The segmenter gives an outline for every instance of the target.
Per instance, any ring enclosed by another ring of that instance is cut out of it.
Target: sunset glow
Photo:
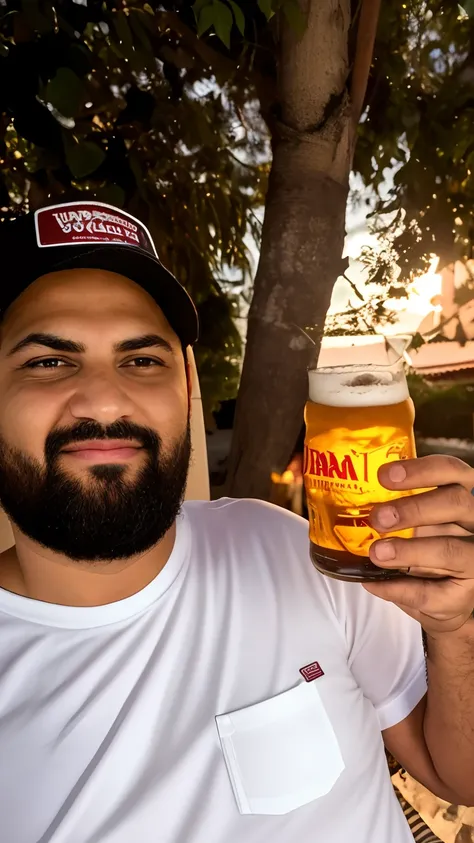
[[[435,300],[441,295],[442,278],[440,273],[436,272],[439,261],[438,256],[433,256],[430,268],[427,272],[417,277],[412,283],[407,286],[407,297],[400,299],[387,299],[387,307],[398,312],[404,311],[413,314],[418,314],[425,317],[430,311],[441,312],[441,303]]]

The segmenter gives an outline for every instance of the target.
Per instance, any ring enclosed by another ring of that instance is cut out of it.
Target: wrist
[[[471,614],[460,626],[453,630],[449,630],[441,632],[439,630],[433,631],[429,629],[422,628],[422,638],[425,658],[427,662],[433,655],[434,651],[443,651],[447,648],[449,652],[455,647],[464,649],[467,645],[471,651],[474,646],[474,609]]]

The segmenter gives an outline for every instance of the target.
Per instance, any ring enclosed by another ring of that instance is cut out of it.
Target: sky
[[[432,299],[441,293],[441,275],[436,272],[437,259],[434,258],[429,272],[421,276],[407,288],[408,297],[404,299],[393,299],[389,301],[390,308],[399,314],[394,324],[384,329],[389,333],[416,333],[421,323],[428,313],[436,308],[432,305]],[[374,285],[367,284],[365,280],[366,272],[361,264],[357,262],[357,258],[360,254],[362,247],[376,243],[376,238],[366,230],[357,229],[355,233],[349,230],[346,238],[345,253],[352,260],[348,270],[348,275],[362,293],[368,296],[372,293],[378,293],[379,289]],[[331,314],[343,311],[351,301],[356,307],[358,302],[350,286],[344,279],[340,278],[335,284],[330,309]]]
[[[379,292],[379,288],[366,282],[367,271],[357,260],[364,246],[376,246],[377,238],[368,231],[367,216],[373,206],[373,196],[370,189],[363,189],[361,181],[356,177],[351,177],[351,188],[368,200],[369,205],[360,204],[356,207],[349,201],[346,223],[347,233],[344,254],[351,260],[347,275],[366,297]],[[398,313],[398,318],[394,324],[385,329],[385,333],[416,333],[421,322],[434,307],[430,300],[441,293],[441,275],[435,271],[438,261],[434,258],[429,272],[421,276],[407,288],[408,295],[407,299],[391,299],[390,308]],[[341,312],[351,303],[356,307],[359,303],[345,278],[339,278],[335,285],[330,308],[330,314]],[[384,192],[390,189],[394,172],[386,172]]]

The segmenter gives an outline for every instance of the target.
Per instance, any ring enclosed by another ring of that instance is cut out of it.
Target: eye
[[[148,368],[163,367],[164,365],[163,361],[159,359],[145,356],[139,356],[126,361],[122,364],[124,367],[135,368],[141,368],[139,369]]]
[[[61,368],[71,366],[71,364],[66,361],[59,358],[45,358],[29,361],[22,366],[22,368],[27,369],[32,369],[36,370],[41,369],[48,370]]]

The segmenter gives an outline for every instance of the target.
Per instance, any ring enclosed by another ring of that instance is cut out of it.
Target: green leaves
[[[127,17],[123,11],[117,11],[113,16],[113,21],[118,40],[120,51],[127,60],[133,62],[135,57],[135,54],[133,36],[129,25]]]
[[[275,13],[272,7],[272,0],[258,0],[258,4],[259,8],[268,20],[272,18]]]
[[[233,23],[233,18],[232,13],[227,5],[221,0],[213,0],[214,20],[214,27],[217,35],[227,48],[230,49],[230,35]]]
[[[212,3],[203,6],[199,13],[197,17],[198,30],[198,36],[200,37],[210,28],[214,25],[214,13],[213,4]]]
[[[217,36],[226,47],[230,49],[232,29],[234,24],[241,35],[245,36],[246,19],[243,11],[237,0],[194,0],[193,9],[197,24],[197,33],[200,38],[213,27]],[[298,37],[304,33],[307,24],[306,17],[302,10],[299,0],[257,0],[258,7],[268,22],[277,12],[281,10],[287,22]],[[249,18],[253,19],[253,13],[249,13]]]
[[[460,15],[461,19],[463,16],[463,12],[469,18],[474,20],[474,0],[463,0],[459,5]]]
[[[474,154],[472,90],[474,75],[474,0],[461,0],[464,14],[456,4],[435,0],[428,11],[419,14],[421,7],[415,0],[408,0],[403,5],[383,4],[369,83],[364,119],[359,126],[354,168],[372,195],[373,220],[369,225],[377,238],[379,250],[385,232],[395,252],[392,264],[401,268],[400,281],[404,283],[426,271],[426,257],[433,253],[440,258],[439,270],[455,260],[466,261],[472,258],[474,243],[473,215],[474,199]],[[432,306],[428,298],[426,305],[426,313]],[[389,288],[389,301],[396,296]]]
[[[299,37],[305,32],[307,24],[306,16],[303,12],[298,0],[285,0],[282,6],[282,10],[285,17],[295,34]]]
[[[69,118],[75,118],[81,110],[85,100],[86,92],[83,83],[75,73],[68,67],[60,67],[54,77],[47,83],[42,96],[45,102],[50,104],[63,116]]]
[[[101,147],[91,141],[84,140],[76,143],[67,144],[66,149],[66,161],[73,176],[77,179],[81,179],[95,172],[103,162],[105,158],[105,154]]]
[[[232,9],[236,25],[238,29],[243,37],[245,33],[245,18],[243,13],[239,5],[233,0],[229,0],[229,3]]]
[[[55,7],[56,20],[45,0],[22,0],[13,16],[0,15],[0,97],[6,104],[0,131],[6,153],[0,157],[0,205],[15,211],[38,208],[50,195],[77,195],[123,207],[148,224],[164,262],[181,278],[203,313],[198,359],[206,418],[217,403],[237,391],[242,350],[241,339],[233,321],[236,314],[234,295],[250,289],[252,269],[247,242],[252,232],[258,238],[255,213],[262,209],[269,157],[268,141],[254,102],[238,76],[225,86],[237,61],[224,55],[229,45],[235,58],[241,56],[244,33],[257,42],[265,23],[255,0],[195,0],[194,9],[200,32],[207,33],[212,50],[198,52],[202,46],[190,34],[183,4],[174,4],[170,15],[155,3],[98,3],[100,18],[91,11],[92,4],[58,3]],[[223,58],[220,89],[214,83],[219,60]],[[207,65],[206,55],[216,55],[216,64]],[[35,101],[36,93],[49,108]],[[16,74],[11,70],[19,65],[22,73]]]
[[[196,0],[193,6],[193,10],[196,18],[198,36],[200,37],[213,27],[217,36],[228,49],[230,49],[231,32],[234,22],[240,33],[244,36],[245,28],[245,18],[241,8],[235,0],[229,0],[229,3],[218,0]]]
[[[109,184],[96,191],[95,197],[98,201],[118,207],[124,207],[125,201],[125,193],[122,188],[115,184]]]
[[[306,16],[301,7],[299,0],[258,0],[258,6],[260,10],[269,22],[277,12],[281,11],[290,27],[291,27],[297,36],[301,36],[305,31],[307,24]]]

